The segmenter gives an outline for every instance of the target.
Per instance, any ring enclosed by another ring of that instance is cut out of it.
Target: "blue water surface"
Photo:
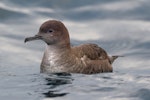
[[[0,70],[0,100],[78,100],[146,100],[150,100],[150,29],[150,0],[77,0],[8,0],[1,0],[0,3]],[[45,21],[52,19],[60,20],[65,24],[69,31],[72,45],[77,45],[85,43],[96,43],[107,51],[111,55],[123,55],[124,57],[117,59],[113,65],[114,69],[114,73],[108,73],[88,75],[80,74],[72,74],[62,73],[46,75],[40,73],[40,65],[46,43],[39,41],[35,41],[30,43],[24,44],[25,37],[36,35],[41,24]]]

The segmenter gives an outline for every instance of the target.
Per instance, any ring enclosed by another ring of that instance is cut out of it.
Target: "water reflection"
[[[55,97],[59,97],[64,96],[69,93],[55,93],[58,91],[49,91],[46,93],[42,93],[46,96],[44,97],[51,97],[49,98]]]
[[[47,83],[46,84],[48,87],[47,92],[43,93],[44,96],[50,98],[55,97],[59,97],[64,96],[70,93],[64,92],[60,92],[61,89],[58,87],[62,86],[61,87],[64,85],[72,84],[73,78],[72,80],[71,74],[67,73],[55,73],[53,74],[49,74],[45,79]]]

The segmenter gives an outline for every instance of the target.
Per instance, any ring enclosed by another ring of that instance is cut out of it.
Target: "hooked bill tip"
[[[24,42],[25,44],[28,40],[29,39],[25,38]]]

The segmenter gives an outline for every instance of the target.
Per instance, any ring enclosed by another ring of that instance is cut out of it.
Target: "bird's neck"
[[[45,50],[41,65],[41,68],[47,69],[44,67],[50,66],[48,68],[54,69],[52,68],[57,68],[57,66],[61,66],[63,63],[67,62],[72,58],[71,53],[71,48],[67,46],[62,46],[62,47],[54,45],[47,45]],[[56,69],[59,70],[59,69],[60,68]]]
[[[67,54],[70,53],[71,49],[69,44],[65,45],[60,45],[62,46],[56,45],[47,45],[45,51],[45,53],[49,54],[47,55],[54,54],[59,55],[63,54]]]
[[[60,46],[54,45],[47,45],[44,53],[44,57],[42,57],[50,61],[53,61],[61,59],[68,59],[68,57],[69,57],[71,53],[71,49],[70,46],[65,45],[61,46],[63,45]]]

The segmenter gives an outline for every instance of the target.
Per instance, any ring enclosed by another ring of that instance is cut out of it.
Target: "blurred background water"
[[[150,0],[77,0],[8,0],[1,0],[0,3],[0,70],[0,100],[71,100],[77,100],[75,99],[84,100],[150,100],[150,37]],[[40,74],[40,64],[45,45],[46,44],[40,41],[35,41],[31,43],[24,44],[24,38],[26,37],[36,35],[41,24],[50,19],[54,19],[62,21],[66,26],[70,32],[71,42],[74,45],[78,45],[84,43],[96,43],[107,51],[111,55],[123,55],[126,57],[118,58],[114,64],[114,72],[112,73],[97,74],[93,75],[73,74],[69,74],[61,73],[53,75],[46,75]]]

